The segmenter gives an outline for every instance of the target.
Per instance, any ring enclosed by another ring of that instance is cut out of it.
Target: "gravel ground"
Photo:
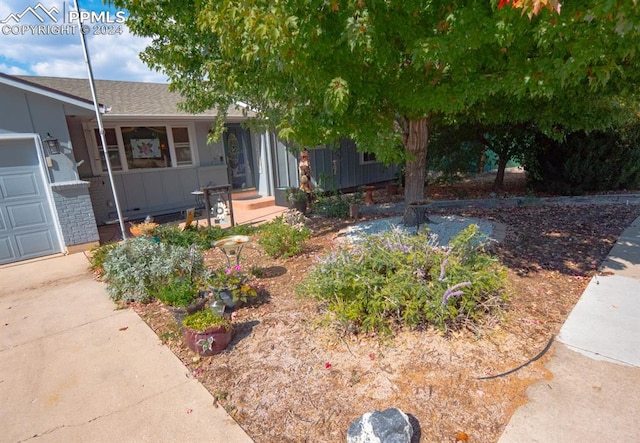
[[[445,246],[449,243],[450,239],[472,224],[476,224],[480,232],[489,239],[493,239],[494,227],[490,221],[453,215],[439,216],[429,216],[430,222],[420,226],[420,230],[429,229],[430,240],[434,246]],[[400,229],[410,232],[415,232],[416,227],[407,227],[402,222],[402,217],[392,217],[363,222],[346,228],[341,233],[343,237],[352,242],[357,242],[365,235],[374,234],[393,229]]]

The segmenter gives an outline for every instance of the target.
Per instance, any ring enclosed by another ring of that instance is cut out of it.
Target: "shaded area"
[[[621,234],[620,226],[626,226],[640,215],[640,206],[609,205],[549,206],[526,205],[513,207],[485,209],[468,209],[458,212],[462,215],[477,217],[501,222],[508,227],[504,243],[496,248],[502,262],[521,276],[544,270],[557,271],[570,276],[588,276],[593,275]],[[441,210],[436,213],[450,213],[450,210]]]

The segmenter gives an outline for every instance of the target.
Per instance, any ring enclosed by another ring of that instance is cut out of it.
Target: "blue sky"
[[[81,39],[76,29],[72,31],[77,25],[68,22],[69,14],[76,9],[73,0],[27,0],[0,0],[0,72],[16,75],[30,75],[64,77],[87,78],[87,71],[81,44]],[[118,23],[126,12],[104,5],[101,0],[79,0],[80,9],[95,15],[82,21],[90,28],[86,40],[95,79],[138,81],[147,82],[166,82],[166,77],[162,74],[151,70],[140,60],[138,54],[148,45],[148,40],[132,35],[124,24]],[[108,11],[109,15],[98,15],[102,11]],[[34,9],[39,14],[40,20],[33,14]],[[112,35],[95,34],[102,31]]]

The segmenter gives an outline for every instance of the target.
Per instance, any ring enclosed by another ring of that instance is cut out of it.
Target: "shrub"
[[[176,224],[165,224],[157,227],[154,231],[154,235],[159,238],[161,242],[186,248],[193,244],[197,245],[200,249],[208,249],[212,247],[212,243],[224,237],[234,235],[247,235],[255,233],[258,228],[246,225],[237,225],[233,227],[223,228],[216,226],[209,227],[193,226],[183,230]]]
[[[194,302],[197,298],[201,283],[198,279],[181,277],[172,277],[164,284],[157,286],[154,291],[153,295],[164,304],[175,307],[184,307]]]
[[[89,256],[90,268],[98,277],[102,277],[104,273],[104,263],[109,253],[109,252],[119,245],[116,241],[99,246],[91,248]]]
[[[258,242],[265,252],[270,257],[292,257],[302,252],[304,246],[304,242],[310,237],[310,230],[302,223],[288,224],[284,218],[291,219],[290,214],[275,217],[272,221],[261,226]]]
[[[363,331],[374,331],[380,333],[390,333],[396,326],[419,327],[431,325],[443,330],[458,327],[468,320],[477,321],[485,314],[505,300],[506,271],[495,259],[480,250],[478,246],[478,227],[472,225],[452,239],[447,250],[430,246],[427,234],[411,235],[397,228],[381,234],[365,236],[362,241],[348,248],[342,248],[321,258],[297,289],[299,293],[309,295],[321,300],[328,310],[342,326],[354,332]]]
[[[187,248],[154,241],[146,238],[133,238],[119,244],[107,254],[104,264],[104,271],[103,279],[107,284],[107,294],[116,301],[130,301],[149,302],[158,292],[159,288],[166,284],[174,278],[197,279],[205,271],[202,256],[195,247]]]
[[[525,164],[530,182],[535,189],[560,194],[581,194],[585,192],[625,189],[634,189],[640,186],[640,124],[629,124],[619,128],[606,131],[595,131],[588,134],[581,131],[568,134],[563,142],[557,141],[541,135],[538,136],[539,148],[525,155]]]
[[[316,213],[325,217],[334,218],[345,218],[349,216],[349,202],[339,194],[332,194],[325,196],[319,196],[314,204],[314,210]]]

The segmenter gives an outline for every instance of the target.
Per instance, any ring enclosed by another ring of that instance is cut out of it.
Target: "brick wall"
[[[98,241],[99,237],[92,205],[89,193],[89,187],[90,183],[85,181],[72,181],[68,182],[53,183],[51,186],[53,193],[56,210],[63,234],[65,245],[70,246],[94,242]]]

